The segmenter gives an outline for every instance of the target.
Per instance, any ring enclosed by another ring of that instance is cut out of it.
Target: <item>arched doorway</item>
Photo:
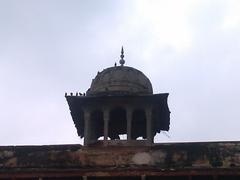
[[[100,110],[93,110],[95,111],[91,112],[90,125],[91,128],[90,139],[91,142],[96,141],[97,141],[99,137],[103,136],[104,132],[104,125],[103,112]]]
[[[115,108],[110,111],[109,131],[109,136],[111,139],[112,140],[116,139],[120,139],[119,135],[126,134],[127,130],[127,125],[126,110],[124,108],[118,107],[119,108]]]
[[[132,126],[131,135],[132,139],[137,139],[139,137],[143,137],[143,139],[146,139],[146,115],[144,110],[142,109],[137,109],[133,111],[132,118]]]

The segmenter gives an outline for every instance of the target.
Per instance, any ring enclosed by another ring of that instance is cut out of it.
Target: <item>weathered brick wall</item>
[[[119,146],[105,147],[100,146],[86,147],[79,145],[61,145],[39,146],[4,146],[0,147],[0,173],[12,172],[31,171],[37,172],[54,170],[55,171],[72,170],[88,174],[91,172],[116,171],[120,172],[121,170],[138,174],[141,172],[152,174],[167,171],[174,172],[189,171],[200,172],[204,170],[211,170],[222,172],[233,171],[240,174],[240,142],[219,142],[217,143],[184,143],[162,144],[157,144],[151,147],[138,146],[138,147]]]

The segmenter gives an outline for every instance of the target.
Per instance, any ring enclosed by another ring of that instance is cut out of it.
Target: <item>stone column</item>
[[[88,145],[90,142],[90,132],[91,134],[90,129],[90,113],[88,109],[85,109],[84,112],[84,145]]]
[[[152,126],[152,110],[151,108],[147,108],[146,111],[147,129],[146,128],[147,136],[147,140],[148,144],[152,144],[153,143],[153,139]]]
[[[127,120],[127,139],[128,141],[132,139],[131,135],[132,133],[131,134],[132,130],[132,109],[131,108],[127,108],[127,112],[126,116]]]
[[[108,135],[109,121],[109,110],[108,109],[104,109],[104,145],[107,145]]]

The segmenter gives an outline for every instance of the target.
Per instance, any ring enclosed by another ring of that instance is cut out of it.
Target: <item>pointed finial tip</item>
[[[124,58],[124,50],[122,45],[121,54],[120,56],[121,58],[119,62],[121,65],[122,67],[124,65],[125,61],[123,58]]]

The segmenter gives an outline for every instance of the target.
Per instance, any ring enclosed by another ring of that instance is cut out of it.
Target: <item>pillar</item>
[[[106,145],[107,144],[108,136],[109,120],[109,110],[108,109],[104,109],[104,145]]]
[[[147,138],[148,144],[152,144],[153,143],[153,139],[152,124],[152,110],[151,108],[147,108],[146,113],[147,127],[146,131],[147,133]]]
[[[90,130],[91,126],[90,128],[90,114],[89,110],[84,110],[84,145],[88,145],[90,142],[90,132],[91,134]]]
[[[127,118],[126,116],[127,120],[127,140],[131,140],[133,138],[131,137],[132,131],[132,109],[131,108],[127,108],[127,116],[126,114]]]

